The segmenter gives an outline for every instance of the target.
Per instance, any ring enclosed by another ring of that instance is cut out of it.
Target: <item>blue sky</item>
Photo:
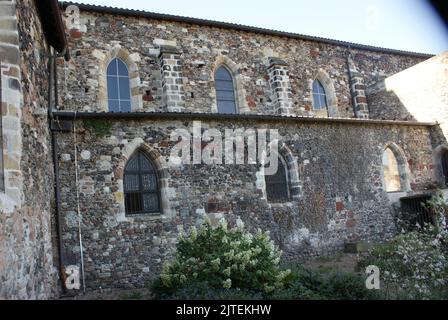
[[[222,0],[218,1],[208,0],[157,0],[78,0],[85,3],[129,8],[161,13],[171,14],[229,22],[334,39],[395,49],[427,53],[437,54],[448,49],[448,31],[442,21],[429,4],[424,0],[275,0]]]

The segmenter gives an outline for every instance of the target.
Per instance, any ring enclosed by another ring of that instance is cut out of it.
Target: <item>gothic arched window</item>
[[[234,80],[231,74],[228,69],[221,65],[217,70],[215,74],[215,85],[217,101],[217,107],[218,113],[233,114],[237,113],[235,94]]]
[[[143,152],[138,151],[130,158],[125,168],[124,175],[124,184],[125,204],[126,214],[156,213],[160,211],[160,207],[158,181],[157,173],[153,164]]]
[[[109,64],[107,70],[107,82],[108,100],[109,112],[131,112],[131,100],[130,81],[129,72],[127,67],[123,61],[115,57]]]
[[[327,99],[325,90],[322,84],[322,83],[318,80],[317,79],[313,81],[313,106],[314,110],[326,110],[328,107]]]
[[[388,147],[384,151],[382,160],[384,180],[386,192],[395,192],[402,191],[402,187],[400,174],[399,167],[396,157],[393,151]]]
[[[272,175],[265,175],[266,192],[267,200],[270,202],[278,202],[289,201],[290,197],[288,177],[287,169],[286,169],[282,159],[279,156],[278,163],[278,168],[276,173]]]

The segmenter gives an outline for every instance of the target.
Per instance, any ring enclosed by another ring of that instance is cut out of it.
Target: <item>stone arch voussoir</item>
[[[400,177],[401,189],[402,192],[406,192],[411,191],[410,180],[411,182],[411,175],[408,164],[406,155],[403,150],[400,146],[393,142],[387,142],[384,146],[382,150],[381,157],[382,157],[384,152],[388,149],[392,151],[396,159],[398,166],[399,173]]]
[[[333,82],[327,72],[323,69],[319,69],[315,76],[309,83],[310,101],[312,101],[313,84],[314,80],[318,80],[324,87],[327,99],[328,109],[328,117],[339,117],[338,106],[338,101],[335,88]]]
[[[151,160],[156,168],[159,182],[161,210],[160,215],[166,218],[173,218],[174,213],[170,205],[170,198],[169,185],[170,177],[168,164],[166,163],[165,159],[157,150],[146,143],[140,138],[135,138],[122,150],[122,154],[119,162],[116,176],[116,180],[119,185],[118,191],[115,199],[120,199],[119,204],[119,219],[125,220],[124,194],[123,183],[124,169],[128,161],[136,151],[143,151]]]

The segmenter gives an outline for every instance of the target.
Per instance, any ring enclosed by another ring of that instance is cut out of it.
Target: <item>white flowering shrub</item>
[[[224,220],[215,228],[208,220],[197,230],[193,228],[189,234],[180,236],[173,261],[165,264],[159,278],[157,288],[158,292],[170,293],[186,287],[200,283],[207,283],[210,289],[234,289],[268,293],[283,287],[285,277],[291,272],[287,270],[280,270],[279,265],[281,252],[270,239],[269,234],[259,231],[254,235],[245,231],[241,221],[235,229],[228,229],[227,224]]]
[[[448,242],[447,215],[448,211],[442,196],[438,195],[431,199],[426,205],[436,214],[436,225],[426,225],[423,229],[406,233],[404,230],[388,244],[382,245],[371,250],[366,258],[361,261],[359,267],[364,268],[369,265],[374,265],[380,268],[382,286],[388,298],[420,299],[447,298],[448,276],[448,254],[446,246]]]

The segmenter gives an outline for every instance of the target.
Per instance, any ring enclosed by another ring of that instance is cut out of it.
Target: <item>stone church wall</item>
[[[115,15],[81,10],[79,30],[70,30],[69,37],[72,60],[60,66],[60,106],[65,110],[90,111],[107,111],[107,93],[105,75],[108,62],[114,57],[122,59],[127,65],[130,71],[133,111],[172,111],[165,103],[164,87],[168,84],[180,90],[177,98],[184,107],[172,109],[176,111],[209,113],[216,112],[214,84],[214,71],[223,64],[232,71],[235,81],[239,113],[266,114],[275,114],[279,108],[275,105],[277,100],[270,79],[272,58],[285,62],[283,68],[287,73],[285,79],[288,94],[287,109],[284,114],[314,116],[320,115],[313,111],[311,93],[312,81],[317,78],[323,83],[332,98],[329,115],[333,117],[356,117],[351,97],[347,61],[348,47],[310,41],[177,22],[173,22],[121,15]],[[365,84],[369,85],[425,60],[427,57],[415,57],[397,54],[350,49],[353,61]],[[163,52],[174,48],[178,51],[178,61],[173,65],[165,65]],[[164,78],[173,72],[178,72],[177,82]]]
[[[382,175],[382,152],[389,143],[395,142],[409,164],[409,184],[414,192],[426,190],[431,183],[433,171],[430,132],[426,126],[365,123],[343,123],[322,121],[310,122],[297,121],[203,120],[201,124],[203,130],[210,128],[218,129],[224,135],[225,129],[277,129],[285,146],[280,148],[291,175],[297,172],[299,196],[289,202],[269,203],[264,195],[259,165],[181,165],[172,167],[164,165],[174,145],[169,138],[174,129],[185,128],[191,131],[193,120],[197,120],[192,115],[190,119],[110,120],[110,130],[102,137],[96,136],[90,125],[85,127],[82,120],[77,120],[77,155],[83,242],[87,286],[91,288],[143,286],[160,271],[163,261],[169,258],[179,233],[201,223],[206,215],[215,222],[224,217],[232,224],[240,217],[252,233],[259,228],[270,231],[271,235],[284,251],[284,259],[301,259],[311,256],[331,253],[343,249],[344,243],[364,240],[383,241],[390,238],[395,231],[388,195],[384,190]],[[132,216],[124,213],[123,172],[127,159],[140,147],[156,164],[161,180],[161,213]],[[68,251],[72,252],[72,263],[80,264],[73,133],[66,133],[59,137],[61,176],[64,203],[63,212],[64,229],[63,236]]]
[[[7,30],[0,30],[0,54],[2,85],[2,129],[5,182],[5,191],[1,191],[0,234],[0,299],[47,299],[55,296],[57,289],[56,283],[57,274],[53,265],[53,256],[51,240],[51,208],[53,200],[53,170],[47,118],[48,98],[48,71],[47,66],[49,50],[44,37],[34,2],[29,0],[0,1],[0,25],[4,27],[9,26]]]

